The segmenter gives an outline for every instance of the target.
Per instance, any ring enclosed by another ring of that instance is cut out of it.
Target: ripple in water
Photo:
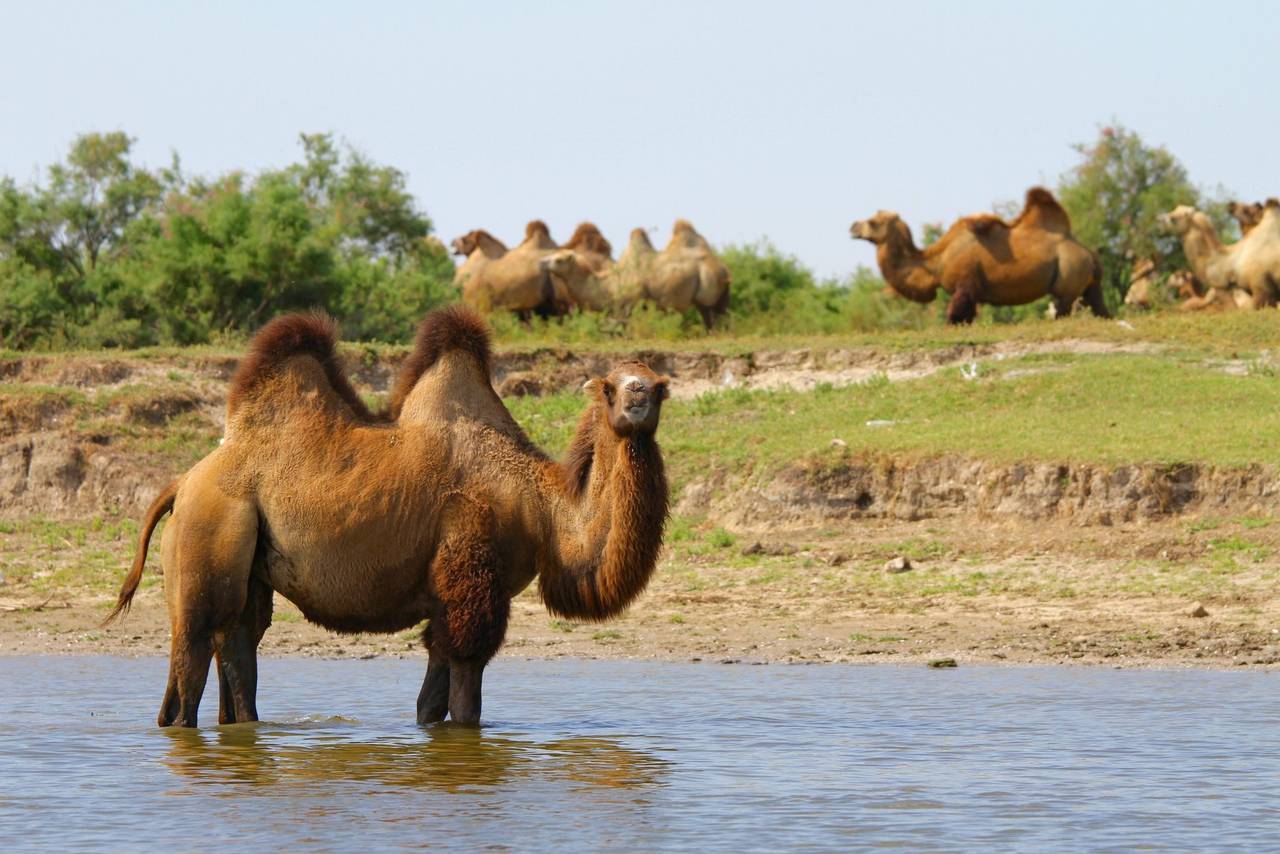
[[[597,848],[612,846],[767,849],[782,846],[903,846],[915,849],[968,849],[980,845],[1026,848],[1271,848],[1280,843],[1280,823],[1271,793],[1280,767],[1275,675],[1254,672],[1130,671],[1072,668],[964,668],[951,672],[880,666],[735,667],[652,663],[497,660],[486,679],[486,727],[414,726],[413,707],[424,665],[415,661],[263,660],[259,705],[263,722],[187,731],[154,728],[167,663],[159,659],[12,657],[0,661],[0,834],[11,848],[85,849],[179,845],[419,847],[425,845]],[[207,720],[217,712],[213,685],[203,707]]]

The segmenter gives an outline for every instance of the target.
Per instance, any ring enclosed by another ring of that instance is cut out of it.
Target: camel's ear
[[[661,377],[654,382],[654,388],[659,400],[662,401],[668,399],[670,395],[669,382],[669,378],[665,377]]]
[[[609,405],[613,405],[615,394],[615,388],[607,379],[599,378],[593,378],[584,383],[583,389],[589,396],[606,403]]]

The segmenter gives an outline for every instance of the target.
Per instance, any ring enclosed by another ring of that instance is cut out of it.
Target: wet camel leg
[[[172,726],[197,727],[197,713],[207,678],[212,654],[212,645],[209,638],[191,630],[191,626],[184,626],[174,632],[171,650],[169,683],[158,719],[159,727]]]
[[[476,661],[460,661],[455,659],[451,663],[449,685],[449,716],[455,723],[467,725],[478,725],[481,715],[481,706],[482,700],[481,689],[482,677],[485,663]]]
[[[417,723],[422,724],[434,723],[444,720],[448,712],[450,688],[450,667],[448,657],[439,651],[430,651],[427,670],[417,702]]]
[[[257,668],[256,655],[257,648],[271,621],[273,590],[262,581],[252,577],[249,583],[249,589],[244,610],[233,625],[215,635],[220,691],[219,723],[224,724],[259,720],[256,705]]]

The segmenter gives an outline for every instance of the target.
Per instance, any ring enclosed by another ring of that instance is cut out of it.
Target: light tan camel
[[[1160,224],[1180,236],[1184,252],[1197,278],[1212,290],[1224,291],[1224,294],[1206,295],[1206,301],[1226,303],[1229,289],[1238,288],[1249,294],[1251,308],[1257,309],[1275,305],[1280,295],[1280,202],[1269,199],[1257,224],[1244,238],[1230,245],[1223,245],[1207,215],[1187,205],[1180,205],[1159,218]]]
[[[395,632],[429,619],[424,635],[430,658],[417,709],[418,720],[475,723],[480,716],[482,670],[504,639],[510,599],[537,577],[541,596],[550,612],[576,619],[599,620],[618,614],[647,586],[661,546],[668,496],[662,458],[655,438],[668,381],[632,361],[587,384],[588,403],[564,462],[551,461],[529,442],[491,386],[488,329],[465,309],[447,309],[428,316],[393,391],[388,415],[380,419],[366,409],[337,362],[333,321],[319,315],[292,315],[275,320],[259,332],[230,385],[224,443],[163,491],[147,512],[134,564],[124,583],[112,618],[127,610],[141,578],[151,533],[166,511],[174,514],[163,533],[161,551],[172,638],[169,679],[158,724],[194,727],[211,657],[217,655],[221,723],[256,720],[256,648],[270,622],[273,590],[296,604],[309,621],[344,632]]]
[[[874,217],[852,224],[852,237],[869,241],[877,245],[877,259],[883,276],[902,296],[920,303],[931,303],[940,287],[952,296],[947,310],[948,323],[972,322],[979,304],[1008,305],[1026,304],[1046,295],[1052,298],[1056,316],[1069,315],[1076,300],[1081,298],[1097,316],[1108,316],[1101,290],[1101,267],[1095,254],[1072,238],[1067,214],[1048,191],[1039,187],[1029,189],[1022,214],[1011,224],[993,215],[968,216],[956,222],[939,240],[922,251],[915,247],[910,230],[895,212],[881,210]]]
[[[1155,293],[1158,282],[1158,273],[1157,262],[1155,258],[1146,257],[1138,260],[1131,268],[1129,284],[1123,304],[1132,308],[1151,308],[1155,300]]]
[[[495,258],[490,258],[471,271],[463,292],[464,301],[471,309],[484,313],[500,310],[510,310],[527,322],[534,313],[544,316],[563,314],[568,308],[563,293],[557,293],[548,276],[539,269],[539,261],[558,248],[551,236],[545,223],[536,219],[527,224],[524,241],[513,249]]]
[[[485,230],[478,229],[454,239],[451,244],[453,254],[461,256],[465,259],[455,272],[454,283],[459,289],[464,301],[470,305],[477,300],[472,283],[480,269],[489,262],[506,254],[509,248]]]
[[[652,254],[652,247],[642,229],[633,230],[627,253],[620,264],[599,273],[581,253],[563,251],[547,256],[542,267],[586,306],[601,309],[613,307],[627,314],[638,299],[650,299],[662,310],[681,312],[693,307],[697,309],[707,330],[728,310],[731,279],[729,272],[704,238],[685,220],[678,220],[674,225],[672,238],[661,253]]]

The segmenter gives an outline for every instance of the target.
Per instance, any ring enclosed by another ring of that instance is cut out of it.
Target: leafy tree
[[[1165,147],[1147,145],[1137,133],[1117,124],[1101,128],[1096,141],[1075,145],[1082,161],[1060,179],[1057,196],[1070,215],[1076,239],[1098,252],[1104,271],[1104,288],[1109,305],[1118,307],[1128,289],[1131,265],[1142,257],[1157,257],[1167,272],[1187,266],[1178,238],[1161,229],[1156,218],[1180,204],[1195,205],[1208,214],[1221,231],[1231,227],[1224,202],[1206,196],[1190,180],[1185,168]]]

